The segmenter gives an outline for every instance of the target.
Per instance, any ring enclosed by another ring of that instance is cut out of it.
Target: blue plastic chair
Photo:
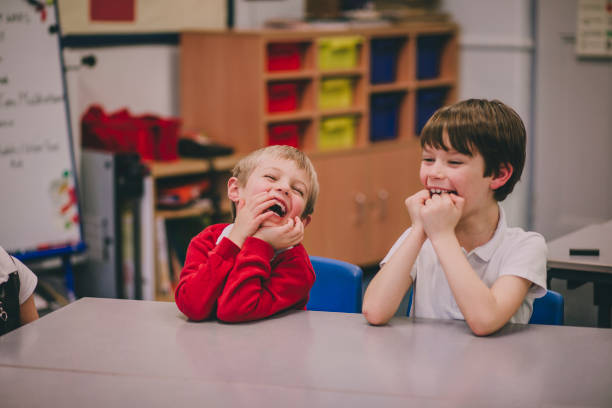
[[[558,325],[564,325],[564,300],[561,294],[551,290],[548,290],[546,295],[543,297],[535,299],[533,306],[533,312],[529,322],[531,324]],[[411,287],[410,291],[408,307],[406,316],[409,316],[412,302],[413,292]]]
[[[316,280],[310,292],[310,297],[306,307],[306,310],[353,313],[361,313],[362,303],[362,279],[363,273],[361,268],[357,265],[334,259],[316,256],[310,256],[310,260],[313,266],[316,276]]]
[[[543,297],[535,299],[533,306],[533,312],[529,323],[532,324],[557,325],[564,325],[564,300],[562,295],[552,290],[547,290],[547,294]]]
[[[408,318],[410,316],[410,312],[413,298],[413,286],[411,286],[411,287],[409,290],[409,295],[408,306],[407,310],[406,315]]]

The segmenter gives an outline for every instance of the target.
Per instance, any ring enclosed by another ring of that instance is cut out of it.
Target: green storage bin
[[[335,117],[326,118],[321,120],[318,142],[318,148],[321,150],[328,150],[349,148],[354,146],[355,140],[355,116],[337,116]]]
[[[333,78],[329,79],[322,79],[319,94],[319,109],[334,109],[351,108],[353,96],[352,87],[352,80],[349,78]]]
[[[320,69],[327,70],[349,69],[357,67],[358,55],[358,46],[363,40],[361,36],[343,36],[341,37],[325,37],[320,39],[318,45],[318,64]]]

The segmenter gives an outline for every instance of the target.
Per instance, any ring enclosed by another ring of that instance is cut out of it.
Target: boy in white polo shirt
[[[37,282],[37,277],[33,272],[17,259],[11,256],[0,246],[0,336],[10,331],[34,320],[38,319],[38,313],[34,301],[34,292]]]
[[[501,102],[471,99],[438,110],[425,125],[421,134],[422,158],[420,177],[424,189],[406,199],[406,206],[413,224],[396,242],[381,263],[382,268],[371,281],[364,296],[363,313],[370,324],[384,324],[394,315],[403,297],[414,283],[413,299],[411,316],[445,319],[464,319],[476,335],[489,335],[509,323],[527,323],[531,316],[534,299],[546,294],[546,243],[541,235],[518,228],[509,228],[499,202],[505,199],[520,178],[525,162],[526,132],[522,121],[516,112]]]

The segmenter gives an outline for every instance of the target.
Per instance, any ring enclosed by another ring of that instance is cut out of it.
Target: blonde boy
[[[304,229],[310,221],[318,193],[317,175],[311,162],[301,151],[289,146],[271,146],[256,151],[241,160],[233,169],[233,175],[228,182],[228,196],[234,207],[234,223],[212,225],[193,238],[188,248],[185,263],[175,294],[176,303],[180,310],[192,320],[201,320],[215,317],[223,321],[236,322],[260,319],[290,308],[305,308],[315,275],[307,253],[302,244]]]

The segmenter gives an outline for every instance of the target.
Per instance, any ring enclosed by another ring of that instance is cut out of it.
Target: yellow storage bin
[[[352,88],[352,82],[350,78],[335,78],[331,79],[325,79],[321,81],[319,96],[319,109],[338,109],[351,107],[353,95]]]
[[[338,116],[322,119],[321,121],[318,142],[318,148],[321,150],[327,150],[349,148],[354,145],[355,135],[355,116]]]
[[[319,68],[324,70],[349,69],[356,68],[358,59],[358,46],[363,40],[361,36],[343,36],[341,37],[325,37],[320,39],[318,45],[318,60]]]

